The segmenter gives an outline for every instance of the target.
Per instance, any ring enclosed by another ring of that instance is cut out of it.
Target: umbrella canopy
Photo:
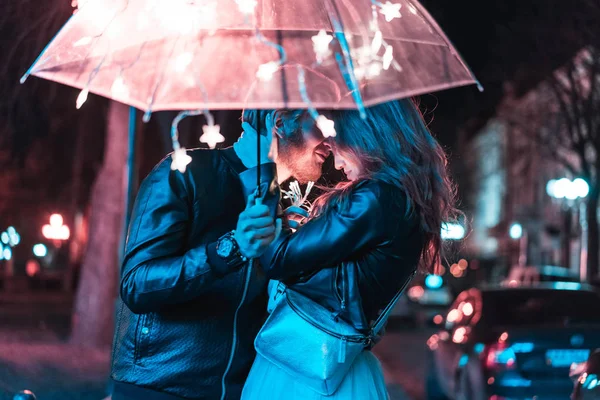
[[[384,3],[367,0],[103,0],[80,0],[80,8],[51,42],[27,73],[82,89],[78,102],[80,107],[89,91],[136,107],[144,111],[255,108],[359,108],[394,99],[475,83],[476,79],[438,26],[423,7],[414,0],[396,0]]]

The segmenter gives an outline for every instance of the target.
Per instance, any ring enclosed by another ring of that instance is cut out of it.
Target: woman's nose
[[[339,170],[343,169],[345,165],[345,163],[343,159],[337,155],[334,155],[334,164],[336,169]]]

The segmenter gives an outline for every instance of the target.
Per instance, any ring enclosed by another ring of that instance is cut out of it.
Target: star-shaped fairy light
[[[244,14],[252,14],[254,11],[257,4],[257,0],[235,0],[235,1],[238,6],[240,11]]]
[[[200,142],[208,144],[209,148],[214,149],[217,143],[221,143],[225,140],[224,136],[220,132],[220,125],[204,125],[202,128],[204,133],[200,138]]]
[[[396,18],[401,18],[400,7],[401,9],[401,4],[397,3],[392,3],[388,1],[386,3],[381,5],[381,9],[380,12],[384,15],[387,22],[389,22]]]
[[[111,88],[111,93],[114,98],[119,99],[125,99],[130,96],[129,95],[129,90],[124,81],[121,75],[119,75],[115,80],[112,85]]]
[[[325,30],[320,30],[319,33],[311,38],[313,43],[313,48],[315,52],[318,63],[321,63],[330,53],[329,49],[329,45],[333,39],[333,36],[327,34]]]
[[[256,74],[257,78],[261,80],[262,81],[269,81],[272,79],[273,75],[279,68],[279,63],[275,62],[276,61],[273,61],[260,65],[258,70]]]
[[[336,135],[336,131],[334,126],[334,122],[323,115],[319,115],[316,120],[317,127],[321,130],[322,133],[325,138],[331,137],[335,137]]]
[[[177,170],[182,173],[184,173],[188,164],[192,161],[191,156],[187,155],[185,147],[180,147],[175,149],[172,155],[171,170]]]

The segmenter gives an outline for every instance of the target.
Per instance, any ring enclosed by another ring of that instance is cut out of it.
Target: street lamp
[[[461,224],[455,223],[443,223],[441,231],[441,238],[444,240],[462,240],[465,236],[465,228]]]
[[[510,225],[509,234],[510,238],[516,241],[519,240],[519,249],[518,266],[525,266],[527,259],[527,234],[524,230],[522,225],[517,222]]]
[[[548,182],[546,186],[546,191],[549,196],[558,199],[576,200],[580,198],[583,199],[589,194],[589,185],[585,180],[578,178],[572,181],[566,178],[564,178],[557,180],[553,179]]]
[[[523,233],[523,229],[521,224],[517,223],[513,223],[510,228],[509,230],[509,234],[512,239],[516,240],[521,238]]]
[[[68,227],[63,224],[63,217],[59,214],[53,214],[50,218],[50,224],[47,224],[42,227],[42,234],[48,239],[60,241],[63,240],[68,240],[70,236],[70,231]]]
[[[583,200],[589,193],[589,185],[584,179],[578,178],[571,180],[567,178],[562,178],[557,180],[553,179],[548,182],[546,186],[546,191],[549,196],[558,200],[566,201],[567,209],[575,208],[577,201],[579,204],[579,219],[581,230],[581,235],[580,274],[580,278],[582,281],[586,280],[587,270],[587,254],[588,250],[587,235],[586,204],[582,201],[578,202],[579,199]],[[567,248],[570,246],[570,240],[567,236],[565,248],[562,250],[568,254]],[[568,221],[568,226],[570,226],[570,214],[567,215]]]

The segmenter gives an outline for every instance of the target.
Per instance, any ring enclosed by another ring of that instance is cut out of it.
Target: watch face
[[[219,242],[217,249],[217,254],[221,257],[229,257],[231,254],[233,250],[233,244],[231,240],[229,239],[224,239]]]

